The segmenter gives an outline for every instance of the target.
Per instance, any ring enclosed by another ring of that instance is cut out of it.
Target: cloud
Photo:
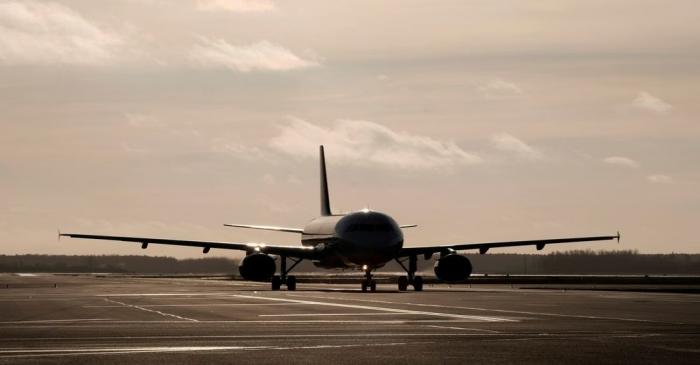
[[[276,10],[276,6],[274,2],[270,0],[198,0],[196,4],[197,10],[204,11],[224,11],[244,13],[255,12],[264,12]]]
[[[488,98],[497,98],[502,97],[517,96],[523,94],[522,90],[519,86],[514,83],[500,79],[493,79],[488,82],[480,85],[478,87],[479,92],[484,96]]]
[[[217,138],[214,142],[212,149],[213,151],[226,154],[245,161],[252,161],[269,160],[269,156],[263,151],[257,147],[231,142],[226,142]]]
[[[659,114],[663,114],[671,111],[673,107],[659,98],[652,95],[646,92],[641,91],[635,99],[633,100],[632,105],[637,108],[643,110],[648,111]]]
[[[190,50],[189,57],[204,67],[218,68],[222,67],[241,72],[248,72],[257,70],[266,71],[287,71],[318,66],[319,62],[304,59],[279,45],[266,41],[261,41],[250,45],[234,46],[222,39],[215,39],[201,38],[199,43]]]
[[[655,175],[651,175],[647,176],[647,180],[652,183],[665,184],[673,183],[674,182],[673,178],[667,175],[657,174],[653,174]]]
[[[133,127],[144,128],[160,127],[164,126],[164,123],[154,116],[142,114],[126,113],[125,116],[127,120],[128,125]]]
[[[281,133],[269,141],[270,147],[284,154],[306,158],[317,158],[317,145],[325,144],[334,163],[346,163],[360,165],[375,164],[393,168],[406,169],[418,169],[449,168],[480,163],[481,158],[460,148],[456,143],[439,141],[429,137],[394,131],[380,124],[368,121],[354,120],[339,120],[327,127],[313,124],[298,118],[291,118],[290,122],[281,127]]]
[[[124,42],[120,36],[99,27],[71,9],[57,3],[28,1],[24,2],[9,1],[0,3],[0,63],[11,65],[30,64],[46,65],[51,64],[98,65],[113,62]]]
[[[126,142],[121,144],[121,147],[123,151],[129,154],[140,155],[150,152],[148,149],[136,147]]]
[[[616,156],[610,156],[612,157],[607,157],[603,159],[603,162],[608,164],[621,166],[629,168],[635,168],[639,167],[640,164],[636,161],[626,157]]]
[[[293,174],[289,174],[288,176],[287,174],[287,183],[292,184],[298,185],[302,184],[302,180],[300,178]]]
[[[541,152],[527,144],[523,141],[509,134],[501,133],[492,136],[491,140],[492,144],[496,149],[514,154],[522,158],[533,160],[541,159],[543,156]]]
[[[261,181],[267,185],[274,185],[277,181],[277,179],[272,175],[268,173],[261,178]]]

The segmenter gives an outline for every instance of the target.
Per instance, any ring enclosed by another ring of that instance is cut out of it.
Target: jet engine
[[[472,266],[468,258],[464,256],[456,254],[450,254],[439,257],[434,266],[434,271],[437,278],[443,281],[462,281],[467,279],[470,275],[472,271]]]
[[[242,260],[239,266],[239,272],[244,279],[252,281],[269,281],[275,273],[276,269],[275,259],[271,256],[260,253],[256,253],[245,256]]]

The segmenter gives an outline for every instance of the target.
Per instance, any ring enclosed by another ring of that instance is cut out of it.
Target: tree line
[[[467,253],[476,274],[549,275],[559,274],[586,275],[600,274],[605,275],[700,275],[700,254],[642,254],[635,251],[604,251],[575,250],[546,254],[507,254],[491,253],[483,255]],[[219,257],[191,259],[178,259],[171,257],[104,255],[0,255],[0,272],[36,272],[79,273],[84,272],[166,274],[190,273],[197,274],[217,273],[222,274],[238,274],[237,267],[239,260]],[[333,272],[316,268],[311,262],[304,261],[295,269],[295,273],[312,272],[326,273]],[[421,257],[418,261],[420,271],[432,272],[433,260],[424,260]],[[402,270],[395,262],[390,262],[380,271],[397,272]]]

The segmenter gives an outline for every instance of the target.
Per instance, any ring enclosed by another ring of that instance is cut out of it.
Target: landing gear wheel
[[[374,280],[370,280],[370,291],[372,292],[376,292],[376,281]]]
[[[271,278],[271,287],[273,291],[275,291],[280,290],[281,286],[281,277],[276,275]]]
[[[363,281],[361,285],[362,292],[366,292],[368,288],[368,284],[367,281]]]
[[[423,289],[423,280],[422,276],[415,276],[413,282],[413,286],[415,291],[422,291]]]
[[[290,291],[295,291],[296,289],[296,277],[294,276],[288,276],[286,282],[287,290]]]
[[[406,291],[408,287],[408,280],[407,276],[400,276],[398,279],[398,287],[399,291]]]

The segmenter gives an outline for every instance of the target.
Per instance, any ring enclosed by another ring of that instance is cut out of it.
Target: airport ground
[[[580,290],[551,287],[535,289],[509,285],[427,285],[424,292],[398,292],[394,284],[380,284],[376,293],[361,293],[358,284],[300,283],[297,292],[269,291],[269,284],[224,280],[208,280],[197,278],[157,278],[98,276],[94,275],[0,274],[0,363],[166,363],[170,364],[253,363],[276,364],[328,363],[335,364],[535,363],[580,364],[603,363],[700,364],[700,295],[692,293]]]

